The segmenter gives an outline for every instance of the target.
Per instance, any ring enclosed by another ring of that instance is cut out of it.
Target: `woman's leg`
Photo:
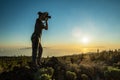
[[[37,64],[37,55],[38,43],[39,41],[37,37],[34,37],[32,40],[32,62],[35,64]]]
[[[43,50],[41,43],[39,41],[39,48],[38,57],[38,61],[37,59],[39,66],[41,63],[41,58]]]

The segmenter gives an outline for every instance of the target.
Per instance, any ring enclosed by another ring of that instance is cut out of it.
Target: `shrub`
[[[81,76],[82,80],[89,80],[88,76],[86,74],[82,74]]]
[[[53,76],[54,70],[52,67],[48,67],[47,70],[47,74],[50,74],[48,75]]]
[[[52,80],[50,75],[46,74],[42,74],[40,78],[40,80]]]
[[[91,61],[94,61],[96,58],[94,54],[90,54],[89,57]]]
[[[77,77],[75,72],[67,71],[66,74],[66,79],[69,80],[76,80]]]
[[[106,71],[104,72],[104,76],[108,79],[120,80],[120,69],[119,69],[112,67],[108,67]]]
[[[0,64],[0,74],[3,70],[3,69]]]
[[[46,68],[42,68],[37,71],[34,76],[35,80],[51,80],[51,79],[53,75],[54,69],[50,67]]]

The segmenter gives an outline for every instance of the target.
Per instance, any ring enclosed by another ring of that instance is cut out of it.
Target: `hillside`
[[[119,77],[120,71],[120,52],[117,50],[113,51],[103,51],[99,53],[95,53],[85,54],[74,55],[58,57],[52,57],[42,58],[42,63],[41,67],[40,67],[36,69],[30,67],[30,65],[31,57],[24,56],[14,57],[0,57],[0,80],[120,80],[120,75]]]

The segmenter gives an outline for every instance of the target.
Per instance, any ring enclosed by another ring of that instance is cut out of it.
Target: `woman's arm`
[[[48,30],[48,24],[47,20],[45,21],[46,27],[45,25],[45,30]]]
[[[46,19],[44,23],[43,29],[48,30],[48,23]]]

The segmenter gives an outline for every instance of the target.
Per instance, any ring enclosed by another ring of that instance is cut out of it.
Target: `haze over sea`
[[[51,57],[52,56],[57,56],[55,57],[59,56],[70,55],[79,54],[83,54],[81,53],[85,54],[83,53],[97,52],[97,49],[95,48],[83,48],[83,52],[82,50],[81,52],[82,49],[60,49],[48,48],[44,47],[43,49],[43,53],[42,57],[47,57],[47,56]],[[29,46],[28,48],[0,48],[0,56],[31,56],[32,54],[32,50]],[[107,50],[108,50],[110,49],[101,48],[100,51]]]
[[[23,55],[27,56],[31,56],[32,54],[32,49],[30,48],[0,48],[0,56],[22,56],[20,55],[25,56]],[[42,54],[43,57],[52,56],[60,56],[73,54],[78,53],[79,53],[81,52],[73,50],[69,50],[65,49],[67,50],[61,49],[56,49],[48,48],[44,48],[43,51],[43,56]]]

